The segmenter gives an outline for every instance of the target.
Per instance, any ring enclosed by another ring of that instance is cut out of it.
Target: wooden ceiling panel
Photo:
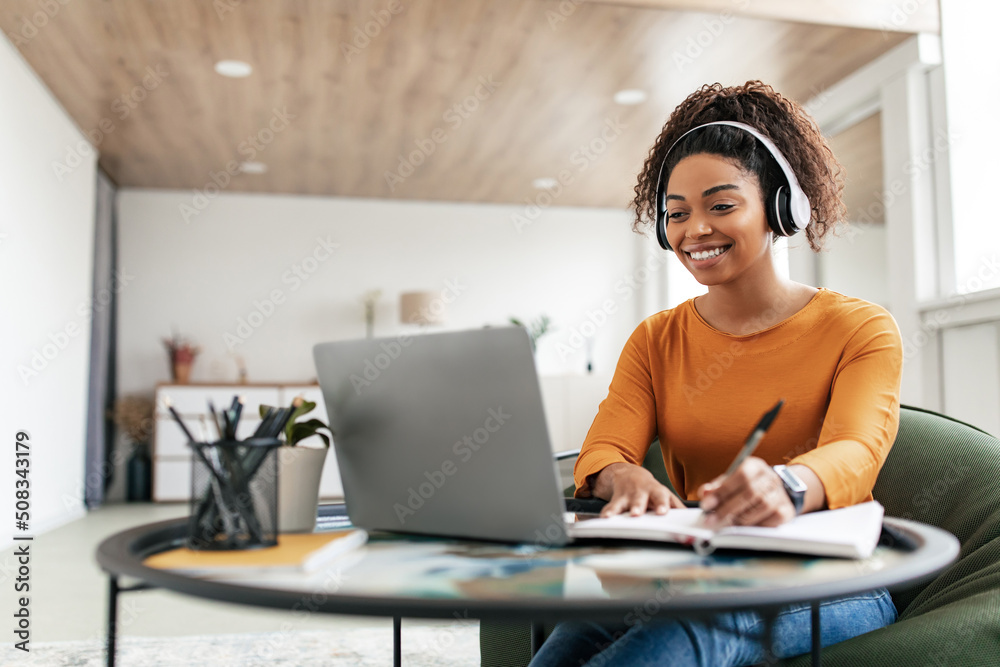
[[[667,115],[687,94],[704,83],[736,84],[758,77],[801,103],[902,41],[904,34],[738,16],[720,25],[717,14],[586,3],[564,16],[557,0],[400,0],[402,10],[381,27],[371,21],[390,4],[387,0],[246,0],[234,3],[187,0],[113,0],[67,3],[28,41],[15,35],[39,6],[31,0],[9,0],[0,5],[0,25],[85,133],[110,123],[114,130],[99,138],[102,165],[121,186],[202,190],[232,162],[254,158],[270,167],[263,175],[237,174],[228,178],[227,190],[360,197],[518,203],[538,198],[531,179],[568,171],[573,179],[553,202],[559,205],[624,207],[630,199],[637,172]],[[218,59],[247,60],[255,71],[246,79],[226,79],[212,70]],[[633,108],[615,105],[611,95],[623,87],[647,90],[649,101]],[[719,33],[706,40],[707,25]]]

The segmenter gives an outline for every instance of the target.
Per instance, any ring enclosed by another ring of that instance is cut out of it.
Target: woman
[[[583,445],[575,470],[576,496],[608,499],[603,514],[664,512],[684,504],[640,465],[651,442],[658,436],[670,480],[682,498],[700,501],[711,525],[779,525],[799,513],[846,506],[871,499],[871,490],[897,431],[902,360],[900,335],[892,317],[878,305],[785,279],[776,270],[771,244],[780,236],[803,231],[812,249],[818,251],[825,236],[844,220],[842,170],[811,118],[800,107],[756,80],[739,87],[703,86],[674,110],[652,148],[635,189],[636,232],[644,220],[654,223],[661,246],[670,250],[709,292],[644,320],[627,341],[609,389]],[[710,623],[674,619],[639,625],[559,624],[531,665],[753,665],[763,660],[761,617],[750,611],[720,614]],[[822,644],[835,643],[894,622],[897,612],[886,590],[822,603]],[[783,609],[774,626],[774,654],[785,657],[808,652],[811,639],[809,605]],[[786,404],[757,450],[729,478],[721,476],[760,417],[781,398]]]

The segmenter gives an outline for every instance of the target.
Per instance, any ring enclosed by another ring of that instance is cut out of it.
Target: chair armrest
[[[580,449],[576,449],[572,450],[566,450],[554,453],[554,461],[560,461],[572,458],[576,458],[580,454]]]

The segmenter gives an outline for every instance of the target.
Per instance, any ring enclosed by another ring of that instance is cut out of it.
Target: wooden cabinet
[[[234,395],[244,396],[244,406],[237,432],[238,437],[245,438],[251,435],[260,423],[259,405],[287,406],[297,396],[302,395],[307,400],[317,402],[317,408],[308,415],[327,422],[327,413],[319,386],[303,384],[248,385],[204,384],[175,385],[160,384],[156,391],[156,418],[153,453],[153,500],[158,502],[185,501],[190,498],[192,454],[183,433],[166,409],[164,398],[168,397],[195,437],[202,437],[202,430],[212,429],[208,416],[208,403],[209,399],[219,409],[230,405]],[[324,499],[342,499],[343,492],[335,455],[331,446],[322,474],[319,496]]]

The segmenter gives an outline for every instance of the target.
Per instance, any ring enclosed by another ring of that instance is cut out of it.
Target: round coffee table
[[[683,546],[642,543],[602,542],[556,548],[373,534],[367,546],[343,556],[313,574],[279,573],[240,578],[199,578],[143,565],[147,556],[182,545],[187,529],[186,520],[173,520],[141,526],[111,536],[98,547],[98,564],[109,574],[108,665],[114,665],[117,597],[122,592],[156,587],[203,598],[262,607],[352,615],[392,617],[395,621],[396,661],[399,665],[400,618],[467,618],[532,621],[534,649],[541,641],[541,622],[576,620],[643,622],[657,616],[707,616],[723,610],[753,609],[765,619],[765,647],[769,642],[769,626],[782,606],[811,601],[813,612],[813,657],[819,656],[819,601],[879,588],[900,589],[915,586],[939,573],[957,557],[960,545],[955,537],[939,528],[889,517],[884,520],[912,542],[912,550],[880,546],[867,560],[813,558],[763,552],[733,551],[700,556]],[[323,506],[320,517],[343,514],[342,506]],[[139,583],[128,587],[118,586],[121,575],[137,579]]]

